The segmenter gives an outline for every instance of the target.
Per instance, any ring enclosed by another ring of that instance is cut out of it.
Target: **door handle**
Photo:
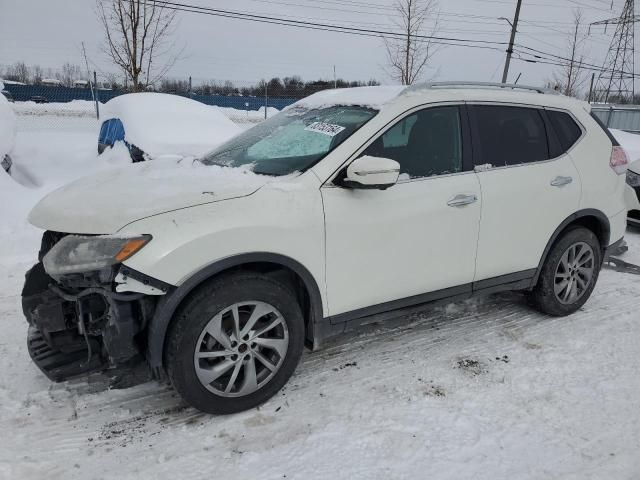
[[[477,201],[477,195],[458,194],[447,202],[447,205],[451,207],[460,207],[474,203]]]
[[[562,187],[569,184],[573,181],[572,177],[564,176],[557,176],[557,177],[553,179],[550,183],[551,186],[558,187]]]

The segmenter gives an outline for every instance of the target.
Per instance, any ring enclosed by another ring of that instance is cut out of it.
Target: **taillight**
[[[614,146],[611,153],[610,162],[611,167],[618,175],[622,175],[626,173],[629,162],[625,150],[620,146]]]

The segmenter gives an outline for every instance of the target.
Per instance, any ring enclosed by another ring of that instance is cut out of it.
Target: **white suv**
[[[127,370],[146,361],[156,378],[167,377],[188,403],[205,412],[230,413],[253,407],[273,396],[293,374],[305,344],[316,350],[324,339],[371,318],[381,321],[433,301],[505,290],[526,290],[536,308],[551,315],[568,315],[580,308],[591,294],[608,248],[622,240],[626,223],[624,195],[627,159],[622,149],[590,113],[589,104],[540,90],[511,85],[428,84],[415,87],[373,87],[333,90],[312,95],[199,159],[144,163],[79,180],[47,196],[30,213],[30,222],[45,229],[39,263],[29,271],[23,293],[24,311],[30,325],[28,345],[33,361],[54,381],[98,370]]]

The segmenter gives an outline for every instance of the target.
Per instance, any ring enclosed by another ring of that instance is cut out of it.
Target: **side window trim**
[[[547,159],[541,161],[548,161],[554,159],[553,152],[553,147],[557,148],[560,152],[562,149],[560,142],[555,131],[552,127],[550,119],[548,117],[547,113],[543,107],[536,109],[542,120],[544,126],[547,145]]]
[[[463,156],[462,160],[463,170],[460,172],[427,177],[415,178],[408,180],[402,183],[429,180],[441,177],[474,173],[473,166],[471,136],[470,130],[471,126],[468,115],[463,112],[466,111],[466,102],[460,101],[446,102],[430,103],[414,106],[398,115],[391,120],[370,137],[341,164],[328,178],[321,187],[329,186],[331,187],[340,188],[334,181],[345,173],[348,166],[355,160],[360,157],[366,149],[389,130],[406,118],[422,110],[441,107],[458,107],[459,110],[462,139]]]

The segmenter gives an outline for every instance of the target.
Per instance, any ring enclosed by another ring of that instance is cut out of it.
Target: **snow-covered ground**
[[[258,409],[230,416],[207,416],[183,405],[169,386],[150,383],[123,390],[105,391],[102,382],[85,380],[52,385],[30,361],[25,344],[27,326],[21,313],[20,294],[24,273],[34,261],[41,233],[24,221],[28,209],[46,192],[66,181],[126,161],[126,151],[116,151],[107,157],[97,158],[95,129],[81,127],[76,116],[50,127],[20,124],[14,155],[15,164],[33,176],[29,189],[0,174],[0,317],[3,326],[0,345],[0,478],[5,479],[240,479],[399,479],[408,478],[469,479],[637,479],[640,475],[640,331],[638,308],[640,276],[605,269],[590,301],[579,312],[567,318],[549,318],[530,309],[520,294],[503,294],[434,308],[384,325],[374,325],[334,341],[321,352],[307,353],[293,378],[281,393]],[[623,259],[640,265],[640,231],[629,230],[626,236],[630,249]]]

